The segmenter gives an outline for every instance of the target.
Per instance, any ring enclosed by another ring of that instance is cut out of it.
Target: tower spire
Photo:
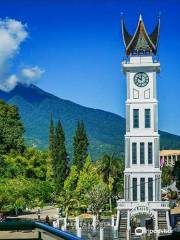
[[[139,21],[142,21],[142,15],[140,13],[139,17]]]

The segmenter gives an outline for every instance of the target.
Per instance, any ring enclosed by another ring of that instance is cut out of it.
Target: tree
[[[65,137],[62,126],[60,121],[58,121],[56,129],[54,147],[53,161],[54,165],[54,176],[56,187],[56,191],[57,193],[61,192],[62,188],[63,188],[64,182],[68,174],[68,158],[66,150],[65,141]]]
[[[78,166],[72,165],[71,166],[69,174],[64,183],[64,190],[67,191],[71,192],[71,193],[76,190],[78,180],[79,174],[77,167]]]
[[[171,184],[172,179],[171,174],[171,170],[168,166],[164,165],[162,168],[162,177],[161,175],[162,182],[162,186],[167,186]]]
[[[180,161],[176,161],[174,167],[173,172],[172,170],[172,174],[176,182],[176,186],[180,191]]]
[[[50,116],[49,134],[49,146],[48,150],[50,151],[48,151],[49,155],[48,153],[47,164],[48,162],[47,167],[47,176],[49,180],[53,180],[54,176],[53,176],[55,173],[55,155],[54,157],[55,151],[55,133],[53,117],[52,112]]]
[[[180,161],[176,161],[175,164],[174,168],[172,173],[176,181],[176,186],[180,191]]]
[[[109,193],[109,208],[111,212],[112,210],[112,198],[113,194],[117,196],[119,192],[123,190],[123,182],[124,176],[123,178],[124,165],[123,161],[114,157],[113,155],[111,156],[110,156],[106,154],[97,162],[97,165],[99,173],[101,173],[103,177],[103,181],[108,185]]]
[[[91,191],[94,186],[101,184],[103,184],[103,180],[101,174],[98,173],[97,169],[95,164],[91,162],[91,159],[89,155],[86,159],[83,169],[80,171],[79,178],[77,183],[77,187],[76,189],[77,193],[82,205],[88,206],[87,197],[87,193]]]
[[[117,166],[117,173],[115,177],[114,175],[114,180],[113,189],[112,194],[113,192],[114,197],[119,198],[124,192],[124,173],[125,167],[124,160],[116,158]]]
[[[76,188],[79,174],[78,173],[77,167],[74,165],[72,165],[70,169],[70,172],[64,183],[64,187],[60,194],[59,194],[57,198],[58,206],[62,209],[64,210],[66,218],[68,218],[69,213],[72,208],[74,209],[77,208],[77,204],[79,207],[79,203],[76,191]]]
[[[51,112],[50,120],[49,133],[49,152],[51,157],[53,157],[54,148],[55,136],[54,129],[54,125],[53,116]]]
[[[79,170],[80,171],[83,167],[85,161],[88,155],[88,145],[89,145],[87,136],[85,127],[83,122],[82,121],[80,122],[78,121],[77,127],[73,141],[73,164],[77,166]]]
[[[169,187],[168,190],[167,196],[169,200],[173,200],[177,199],[178,194],[176,193],[178,192],[171,190]]]
[[[177,180],[180,176],[180,161],[178,161],[180,160],[176,161],[172,172],[172,174]]]
[[[109,193],[108,192],[108,188],[106,184],[105,183],[101,183],[101,184],[93,186],[93,188],[87,193],[87,197],[88,203],[91,208],[93,212],[97,217],[98,220],[99,218],[99,213],[102,208],[103,208],[104,204],[106,204],[108,197]]]
[[[53,194],[54,190],[53,186],[50,182],[37,180],[27,179],[23,177],[19,177],[12,179],[4,178],[0,178],[0,210],[3,211],[15,211],[17,215],[19,210],[23,211],[27,208],[33,208],[39,206],[43,207],[42,206],[46,204],[51,202],[53,199]]]
[[[35,148],[27,148],[27,149],[24,154],[24,156],[26,159],[26,160],[28,163],[27,167],[25,169],[25,175],[27,178],[31,178],[38,179],[44,181],[45,181],[47,177],[47,173],[48,163],[47,161],[48,157],[48,153],[44,151],[39,150]]]
[[[26,148],[26,149],[23,154],[13,153],[4,156],[4,170],[5,171],[1,172],[2,176],[9,178],[13,178],[17,177],[22,176],[26,178],[30,178],[37,179],[45,181],[47,178],[48,161],[47,163],[48,156],[47,152],[42,151],[35,148]]]
[[[11,153],[9,152],[16,151],[20,153],[22,153],[23,152],[25,148],[23,136],[24,132],[23,124],[22,124],[18,110],[19,109],[15,106],[9,105],[4,102],[5,101],[0,100],[0,153],[1,155]]]
[[[77,198],[73,198],[72,192],[71,194],[69,191],[62,190],[61,193],[62,194],[59,194],[56,200],[58,205],[60,209],[63,209],[65,214],[65,217],[67,220],[71,209],[75,209],[78,203],[78,202]]]

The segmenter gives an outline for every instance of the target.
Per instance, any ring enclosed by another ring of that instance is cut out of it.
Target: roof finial
[[[160,11],[159,10],[158,17],[160,19],[162,12]]]
[[[124,13],[123,12],[119,13],[121,14],[121,19],[123,19]]]
[[[139,20],[140,21],[142,21],[142,15],[140,13]]]

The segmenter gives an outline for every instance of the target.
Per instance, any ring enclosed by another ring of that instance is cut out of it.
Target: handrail
[[[66,232],[55,228],[46,224],[40,222],[28,221],[8,221],[6,222],[0,222],[0,231],[20,230],[31,230],[36,229],[43,230],[47,232],[52,234],[57,237],[61,237],[62,239],[69,240],[82,240],[82,239],[78,237]]]
[[[79,240],[82,239],[78,237],[64,231],[57,229],[46,224],[44,224],[39,222],[35,222],[35,225],[37,229],[45,230],[46,231],[57,236],[62,238],[66,240]]]

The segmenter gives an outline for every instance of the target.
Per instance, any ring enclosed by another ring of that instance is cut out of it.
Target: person
[[[37,212],[38,218],[39,221],[40,219],[40,210],[39,208]]]
[[[4,214],[0,213],[0,222],[3,221],[3,215]]]
[[[46,215],[45,222],[50,225],[50,220],[48,215]]]
[[[3,214],[1,219],[3,220],[1,221],[6,221],[7,219],[6,215],[4,214]]]

